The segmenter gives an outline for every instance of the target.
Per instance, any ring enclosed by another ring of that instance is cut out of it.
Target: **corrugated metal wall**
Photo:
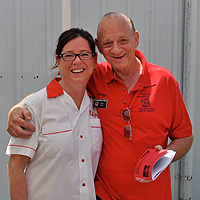
[[[200,11],[200,1],[196,0],[195,4],[196,8],[194,11],[194,25],[195,29],[193,31],[192,30],[194,39],[193,44],[194,45],[192,54],[193,56],[192,61],[192,65],[194,69],[194,71],[192,74],[192,80],[194,84],[192,88],[191,87],[192,94],[193,110],[192,114],[193,114],[192,118],[195,137],[193,148],[193,180],[192,185],[193,183],[192,190],[192,196],[194,200],[196,200],[200,199],[200,172],[199,174],[200,168],[200,77],[199,79],[200,73]]]
[[[0,123],[1,142],[0,149],[0,179],[1,183],[0,192],[0,199],[5,200],[9,199],[8,190],[6,165],[8,158],[4,155],[9,136],[6,132],[6,122],[7,114],[10,108],[21,99],[28,94],[33,92],[45,86],[49,79],[50,72],[49,70],[53,63],[53,55],[55,48],[56,41],[62,30],[62,0],[0,0],[0,58],[1,62],[0,73],[0,114],[1,118]]]
[[[186,16],[187,16],[185,26],[186,24],[186,33],[185,44],[186,42],[185,49],[186,47],[185,53],[186,55],[184,61],[184,66],[188,64],[188,69],[184,71],[184,81],[187,83],[183,84],[184,86],[184,96],[189,97],[185,100],[193,125],[194,137],[194,141],[192,150],[189,155],[190,159],[189,159],[188,165],[192,166],[192,200],[200,200],[200,172],[199,174],[200,164],[200,125],[199,121],[200,117],[200,71],[199,62],[200,64],[200,58],[199,54],[200,50],[200,12],[199,14],[200,6],[200,0],[185,0]],[[191,164],[190,160],[193,162]]]
[[[183,59],[184,23],[185,9],[184,11],[185,0],[102,0],[16,0],[0,0],[0,57],[1,61],[0,74],[0,114],[1,118],[0,125],[1,134],[0,157],[1,168],[0,173],[0,199],[9,199],[8,194],[6,167],[7,158],[4,154],[9,137],[6,133],[6,125],[7,113],[11,106],[28,94],[45,86],[50,79],[50,74],[49,69],[53,64],[53,55],[57,38],[62,30],[69,27],[81,27],[90,31],[96,37],[96,29],[99,22],[104,14],[111,11],[120,11],[132,18],[140,34],[140,41],[139,48],[145,55],[147,60],[163,66],[169,69],[174,75],[182,87],[183,79]],[[198,76],[200,72],[198,64],[200,62],[198,54],[200,46],[200,27],[196,25],[200,23],[200,14],[196,11],[200,9],[200,3],[196,0],[190,0],[194,3],[193,26],[194,27],[192,39],[192,72],[195,74],[189,74],[192,81],[190,87],[192,104],[190,108],[190,114],[194,127],[195,138],[193,156],[193,186],[192,193],[194,200],[198,200],[200,195],[199,184],[200,177],[199,172],[200,164],[199,153],[200,149],[198,144],[200,140],[199,132],[200,126],[199,120],[200,116],[200,80]],[[179,172],[180,162],[176,162],[172,167],[172,178],[173,200],[179,200],[179,181],[173,177]],[[99,61],[103,60],[102,56]]]

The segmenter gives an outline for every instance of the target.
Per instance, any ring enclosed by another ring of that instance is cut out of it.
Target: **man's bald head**
[[[109,19],[115,19],[121,21],[125,21],[123,22],[128,24],[126,25],[129,25],[133,32],[134,34],[135,30],[135,29],[132,19],[128,17],[122,13],[118,12],[110,12],[106,14],[105,14],[99,24],[97,30],[97,37],[99,40],[99,32],[102,27],[104,23],[105,22]]]

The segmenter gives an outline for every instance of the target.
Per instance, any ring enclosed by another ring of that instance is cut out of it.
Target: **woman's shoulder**
[[[43,101],[43,100],[47,98],[46,87],[42,89],[32,94],[31,94],[27,97],[25,99],[23,103],[24,106],[29,106],[34,107],[40,109],[37,107],[41,107],[41,105]]]

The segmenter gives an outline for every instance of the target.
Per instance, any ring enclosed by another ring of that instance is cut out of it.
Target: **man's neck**
[[[119,78],[125,85],[128,90],[128,94],[129,93],[131,89],[135,86],[142,72],[143,67],[141,62],[137,57],[136,59],[133,67],[130,68],[129,72],[123,73],[115,73],[115,76]]]

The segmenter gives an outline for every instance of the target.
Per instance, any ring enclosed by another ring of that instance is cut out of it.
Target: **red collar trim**
[[[50,98],[54,98],[63,94],[64,94],[64,92],[62,88],[58,82],[62,79],[60,78],[54,78],[47,86],[46,88],[47,92],[47,97]]]

